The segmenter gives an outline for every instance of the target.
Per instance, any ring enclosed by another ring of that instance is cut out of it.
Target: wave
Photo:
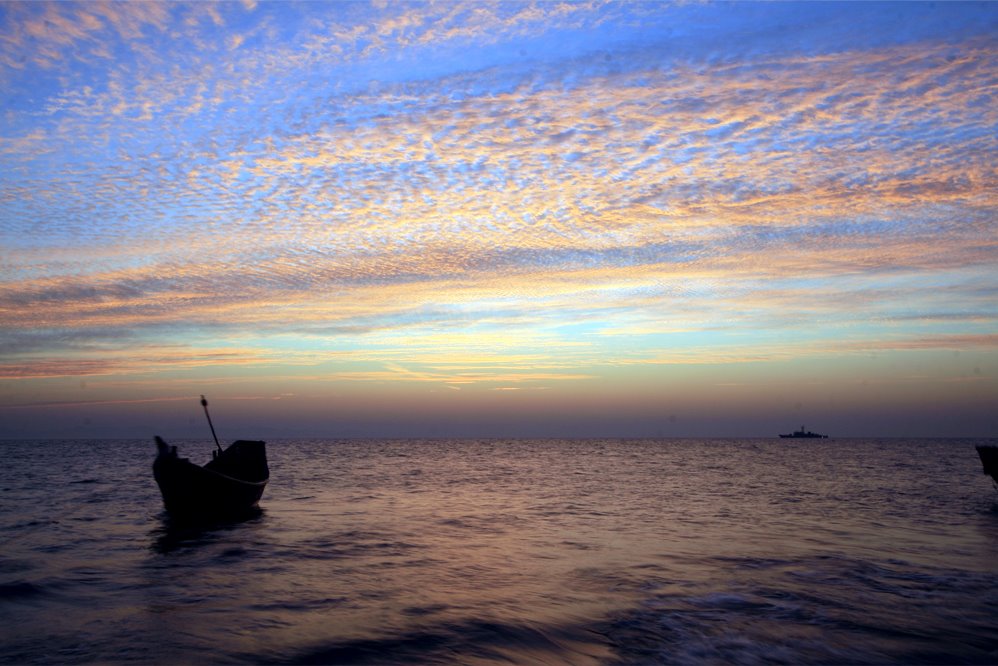
[[[837,555],[814,555],[796,559],[716,558],[730,574],[727,578],[697,585],[660,583],[639,608],[618,615],[604,628],[618,652],[617,663],[699,664],[898,663],[994,663],[998,652],[998,629],[991,620],[998,615],[998,575],[940,568],[930,570],[899,560],[869,560]]]
[[[509,663],[598,663],[610,656],[605,638],[583,626],[544,626],[479,618],[470,618],[460,621],[439,623],[430,627],[370,638],[335,641],[281,657],[255,655],[247,660],[294,664],[374,664],[397,663],[449,664],[480,660]]]

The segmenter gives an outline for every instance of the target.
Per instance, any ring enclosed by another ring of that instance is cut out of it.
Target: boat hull
[[[153,465],[153,474],[161,492],[165,508],[171,515],[189,518],[234,516],[252,510],[259,502],[269,479],[264,446],[264,442],[236,442],[209,463],[202,467],[176,455],[175,449],[161,449]]]

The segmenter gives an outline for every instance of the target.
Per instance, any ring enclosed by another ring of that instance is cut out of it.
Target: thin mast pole
[[[211,420],[207,407],[208,403],[204,395],[201,395],[201,404],[204,409],[215,443],[218,448],[219,452],[223,451],[222,450],[220,445]]]

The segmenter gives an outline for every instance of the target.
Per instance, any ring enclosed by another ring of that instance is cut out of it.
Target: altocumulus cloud
[[[529,364],[560,368],[563,377],[589,377],[592,363],[706,358],[760,358],[792,350],[917,349],[958,343],[993,348],[994,242],[998,106],[992,96],[998,53],[989,31],[995,11],[973,20],[958,6],[932,14],[905,5],[900,23],[865,5],[849,17],[834,7],[567,3],[243,4],[8,3],[0,7],[0,80],[9,90],[0,142],[1,315],[12,377],[36,360],[41,373],[89,374],[103,368],[84,354],[114,348],[109,372],[151,364],[230,363],[225,347],[239,348],[251,362],[398,359],[412,353],[441,365],[421,369],[425,377],[480,377],[454,360],[453,350],[507,329],[523,343],[504,350],[509,366],[540,383],[558,373],[526,373]],[[180,330],[197,343],[176,354],[127,353],[136,346],[167,349]],[[481,345],[484,363],[500,377],[502,356]],[[273,343],[291,321],[296,344]],[[749,349],[732,353],[736,328]],[[364,368],[342,376],[387,378]],[[907,322],[900,336],[884,331],[891,322]]]

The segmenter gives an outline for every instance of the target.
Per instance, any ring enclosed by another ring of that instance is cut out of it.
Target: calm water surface
[[[152,441],[0,441],[0,663],[144,662],[688,664],[825,663],[998,663],[998,495],[980,469],[972,440],[829,440],[497,441],[279,441],[267,443],[272,475],[258,514],[243,522],[195,529],[174,525],[165,516],[151,472]],[[208,442],[177,442],[182,454],[202,463],[211,456]]]

